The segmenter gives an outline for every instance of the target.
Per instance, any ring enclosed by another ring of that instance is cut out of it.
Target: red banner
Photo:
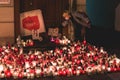
[[[40,24],[38,18],[38,16],[29,16],[25,18],[22,20],[23,25],[22,23],[23,27],[24,28],[28,30],[36,30],[40,28]]]

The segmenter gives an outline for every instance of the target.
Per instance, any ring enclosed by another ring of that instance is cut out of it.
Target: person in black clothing
[[[85,12],[75,11],[73,12],[71,12],[71,19],[73,23],[74,27],[74,32],[75,40],[78,40],[83,41],[85,39],[86,29],[92,28],[91,27],[91,23],[86,13]]]
[[[79,40],[82,41],[85,39],[86,29],[90,28],[91,27],[91,23],[86,13],[81,11],[82,12],[78,11],[71,11],[73,12],[66,11],[63,15],[63,16],[65,20],[62,24],[64,26],[66,26],[70,24],[71,21],[74,28],[74,40],[77,41]]]

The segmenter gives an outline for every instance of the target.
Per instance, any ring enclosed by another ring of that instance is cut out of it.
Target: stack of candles
[[[47,50],[43,52],[39,51],[30,51],[27,54],[23,52],[23,50],[18,48],[14,46],[1,46],[0,49],[0,78],[5,78],[12,77],[16,79],[17,78],[25,78],[32,79],[36,77],[56,76],[68,76],[88,74],[100,73],[107,72],[113,72],[120,71],[120,59],[115,55],[111,55],[111,56],[101,47],[99,48],[86,42],[86,41],[81,42],[77,41],[79,42],[72,42],[67,45],[60,47],[57,48],[57,47],[53,50]]]

